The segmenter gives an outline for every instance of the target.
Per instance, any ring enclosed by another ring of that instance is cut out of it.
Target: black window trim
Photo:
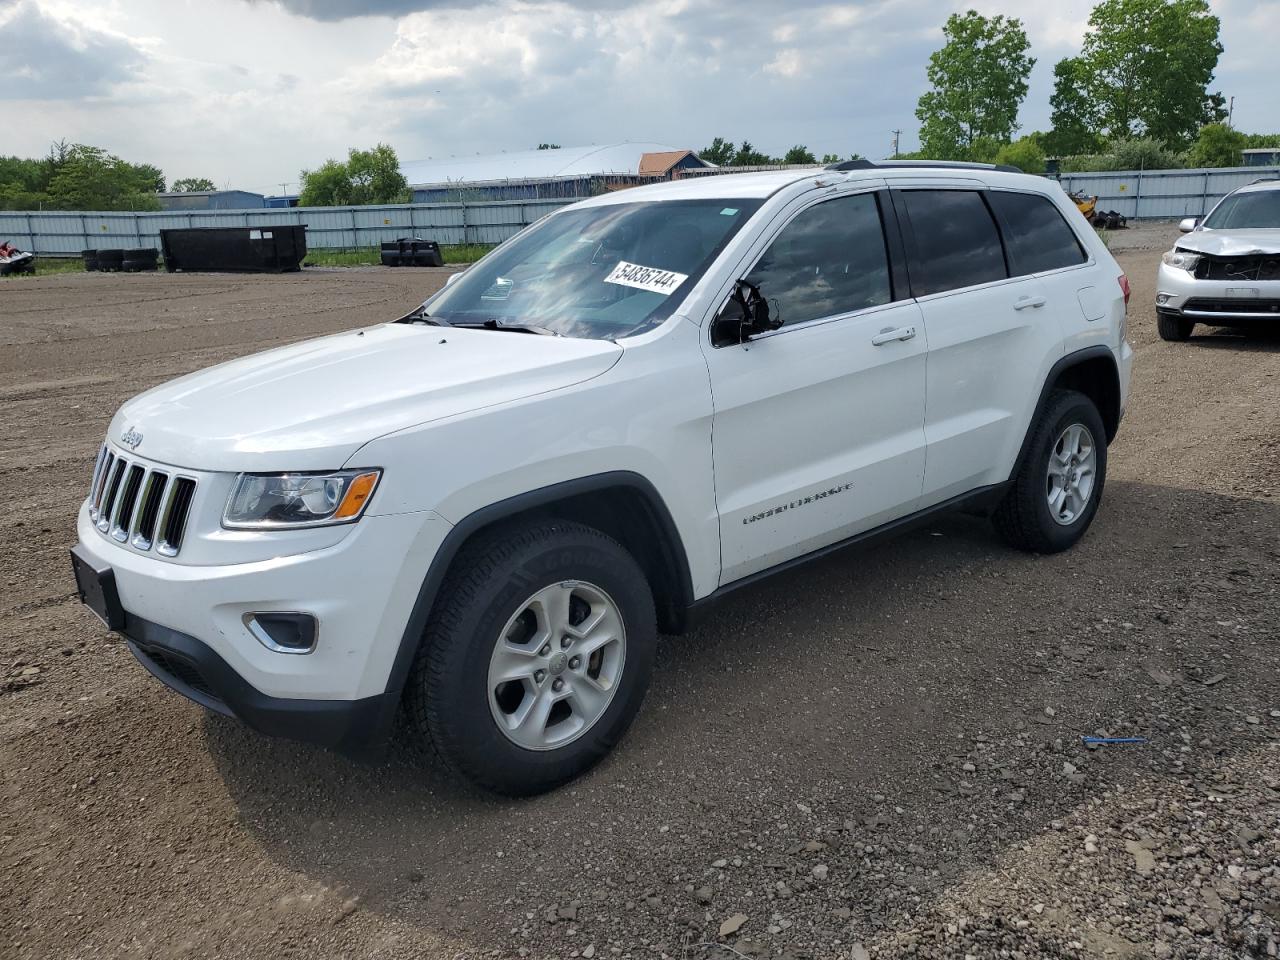
[[[1037,197],[1049,203],[1067,228],[1085,259],[1079,263],[1035,272],[1014,275],[1012,262],[1006,246],[1006,264],[1011,279],[1047,276],[1063,271],[1079,269],[1094,264],[1095,260],[1091,251],[1057,203],[1050,197],[1043,193],[1037,191],[1004,187],[994,187],[988,192],[998,192]],[[1004,244],[1004,236],[1009,227],[1004,218],[989,201],[988,208],[995,218]]]
[[[868,189],[858,189],[825,194],[798,208],[774,230],[756,256],[737,270],[737,277],[747,277],[789,225],[802,215],[820,204],[854,196],[871,195],[876,201],[889,273],[891,299],[885,303],[850,311],[818,317],[792,324],[785,324],[777,329],[751,337],[753,343],[784,334],[850,318],[864,316],[911,302],[914,298],[910,287],[906,256],[896,212],[889,197],[890,189],[880,185],[868,185]],[[727,295],[712,314],[712,322],[706,325],[709,329],[727,301]],[[732,342],[717,344],[712,340],[712,348],[717,349],[742,345]]]

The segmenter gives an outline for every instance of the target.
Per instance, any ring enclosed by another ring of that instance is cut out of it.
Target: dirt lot
[[[574,786],[535,800],[503,803],[473,794],[400,750],[378,765],[356,765],[322,751],[258,737],[167,692],[73,600],[66,553],[96,447],[114,408],[134,392],[178,374],[286,341],[390,318],[416,304],[447,271],[336,270],[281,277],[67,275],[0,283],[0,536],[0,957],[99,957],[845,957],[1275,957],[1280,943],[1280,519],[1280,340],[1207,332],[1184,345],[1157,341],[1151,304],[1160,237],[1145,245],[1135,233],[1114,246],[1135,287],[1130,332],[1139,353],[1131,405],[1112,455],[1106,501],[1092,532],[1074,552],[1044,559],[1007,551],[980,520],[958,517],[870,549],[837,556],[744,592],[695,633],[665,642],[644,714],[615,756]],[[1086,751],[1079,736],[1099,732],[1150,738],[1147,744]]]

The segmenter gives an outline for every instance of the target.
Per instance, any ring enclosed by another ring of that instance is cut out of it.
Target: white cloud
[[[298,181],[298,170],[381,140],[393,144],[405,160],[528,148],[546,140],[567,145],[648,139],[696,148],[724,135],[776,154],[799,142],[819,153],[886,155],[893,129],[902,129],[904,150],[916,147],[914,107],[947,13],[970,8],[1022,17],[1038,61],[1022,116],[1024,130],[1047,128],[1054,61],[1077,52],[1091,5],[1090,0],[1061,0],[1051,6],[996,0],[803,0],[780,6],[773,0],[604,0],[375,1],[319,0],[21,0],[0,12],[0,121],[5,151],[41,156],[54,138],[95,143],[131,160],[157,163],[172,177],[193,175],[264,193]],[[1272,38],[1280,34],[1280,2],[1210,0],[1223,20],[1224,54],[1215,87],[1237,96],[1236,119],[1244,129],[1280,129],[1270,85]]]
[[[125,37],[48,12],[33,0],[20,0],[7,10],[0,6],[0,99],[87,100],[108,97],[115,88],[139,77],[147,56],[139,44]]]

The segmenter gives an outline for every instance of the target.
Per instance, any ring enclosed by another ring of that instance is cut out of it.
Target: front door
[[[918,502],[923,484],[926,338],[919,310],[902,283],[895,284],[882,220],[888,195],[871,191],[812,202],[791,216],[747,273],[783,326],[746,342],[713,347],[706,332],[703,339],[714,399],[713,455],[722,552],[721,585],[794,558],[911,512]]]

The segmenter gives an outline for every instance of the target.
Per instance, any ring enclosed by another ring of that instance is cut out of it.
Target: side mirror
[[[756,286],[745,280],[739,280],[719,314],[715,318],[712,325],[712,340],[714,347],[746,342],[750,338],[782,327],[782,321],[771,316],[769,305]]]
[[[1179,223],[1179,229],[1181,233],[1188,233],[1194,231],[1199,224],[1201,217],[1189,217],[1182,219]]]

